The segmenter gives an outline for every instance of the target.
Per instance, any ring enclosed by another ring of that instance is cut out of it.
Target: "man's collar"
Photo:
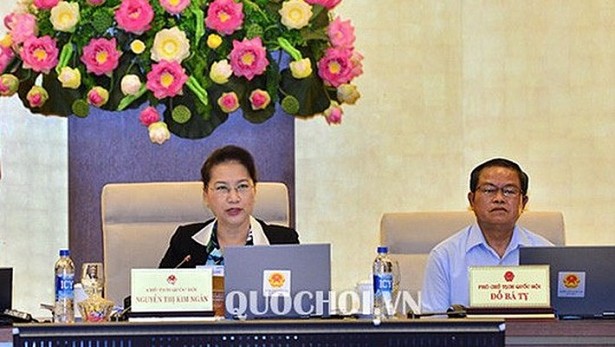
[[[485,247],[490,248],[477,222],[476,222],[470,226],[468,240],[465,248],[466,253],[470,251],[475,247],[482,245]],[[506,254],[513,250],[517,249],[521,246],[531,246],[530,240],[529,240],[524,233],[521,233],[521,227],[515,224],[509,245],[508,244]]]

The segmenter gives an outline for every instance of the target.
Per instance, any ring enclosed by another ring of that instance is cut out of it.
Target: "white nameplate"
[[[549,265],[525,265],[508,267],[502,266],[474,267],[470,267],[469,271],[470,275],[470,307],[550,307]]]
[[[131,269],[131,311],[136,312],[169,312],[212,311],[212,268],[202,268],[200,269]]]

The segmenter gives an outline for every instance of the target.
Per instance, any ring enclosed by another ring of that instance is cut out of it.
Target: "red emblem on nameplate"
[[[279,272],[275,272],[269,276],[268,280],[270,284],[273,288],[281,288],[284,284],[286,280],[284,274],[283,274]]]
[[[505,281],[510,282],[514,280],[515,276],[513,272],[511,271],[507,271],[504,275],[504,277]]]
[[[167,277],[167,282],[172,285],[174,285],[175,284],[177,280],[176,276],[172,274]]]
[[[566,288],[576,288],[579,286],[580,282],[580,281],[579,277],[575,274],[569,274],[565,276],[564,275],[563,283]]]

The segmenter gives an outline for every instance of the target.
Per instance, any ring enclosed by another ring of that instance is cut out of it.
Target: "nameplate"
[[[500,266],[478,267],[470,267],[469,271],[470,277],[470,307],[492,307],[497,308],[504,307],[511,308],[534,307],[550,307],[549,265],[525,265],[508,267]]]
[[[131,269],[131,312],[193,312],[212,311],[212,268],[202,268],[200,269]]]

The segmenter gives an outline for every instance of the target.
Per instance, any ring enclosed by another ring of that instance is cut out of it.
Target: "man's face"
[[[503,167],[489,167],[482,170],[480,173],[476,191],[468,193],[468,199],[478,221],[481,226],[501,226],[512,229],[526,204],[528,199],[521,191],[521,184],[519,176],[516,171]]]

